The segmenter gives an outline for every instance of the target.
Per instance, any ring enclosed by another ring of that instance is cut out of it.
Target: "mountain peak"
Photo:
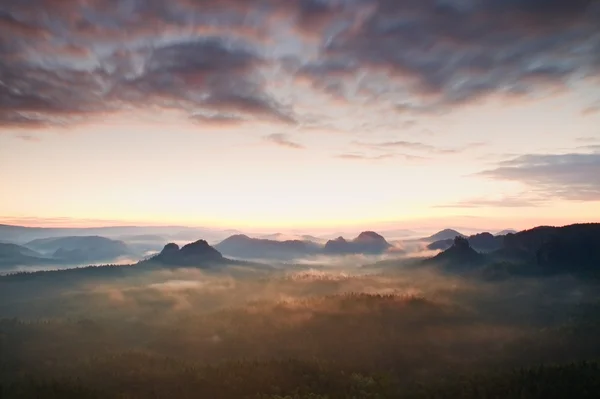
[[[470,244],[467,238],[462,237],[457,235],[454,239],[453,247],[454,247],[459,250],[467,250],[471,248]]]
[[[364,231],[359,234],[359,235],[355,240],[355,241],[368,240],[385,240],[384,237],[377,233],[372,231]]]
[[[203,249],[210,248],[210,246],[206,240],[201,239],[191,243],[187,244],[181,248],[182,251],[189,250]]]
[[[199,240],[183,246],[180,250],[178,245],[174,243],[167,244],[159,254],[151,259],[158,262],[169,265],[182,266],[199,266],[203,265],[207,262],[216,261],[221,261],[223,257],[220,252],[215,249],[204,240]]]
[[[455,270],[467,270],[471,267],[479,265],[483,263],[485,259],[483,255],[480,254],[471,247],[467,238],[460,236],[455,236],[453,245],[448,249],[440,253],[434,257],[425,262],[441,265],[447,268]]]
[[[452,229],[444,229],[424,239],[426,241],[432,242],[437,241],[445,240],[449,239],[453,239],[458,236],[465,237],[464,235],[457,231]]]
[[[176,243],[169,243],[165,245],[160,254],[165,254],[177,252],[181,249],[180,248]]]
[[[337,254],[380,254],[386,252],[391,246],[385,239],[384,237],[372,231],[366,231],[359,234],[356,238],[351,241],[348,241],[342,237],[338,237],[337,239],[328,241],[324,249],[326,253]]]

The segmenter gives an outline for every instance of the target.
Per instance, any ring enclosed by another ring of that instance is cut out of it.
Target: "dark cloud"
[[[0,126],[25,127],[73,123],[124,109],[159,107],[180,110],[200,121],[217,122],[211,115],[227,115],[227,121],[264,119],[290,124],[302,119],[294,113],[294,103],[277,96],[266,70],[280,70],[299,79],[308,80],[314,89],[351,103],[359,95],[390,102],[398,112],[437,113],[496,94],[519,98],[567,85],[574,79],[600,75],[600,29],[598,7],[585,0],[176,0],[24,0],[16,1],[0,0]]]
[[[236,9],[261,2],[183,0],[170,3],[152,0],[110,2],[99,0],[26,0],[22,2],[0,2],[0,127],[40,127],[50,124],[66,124],[124,109],[157,107],[185,111],[197,121],[218,122],[216,115],[228,115],[227,120],[265,119],[286,123],[295,123],[291,105],[284,106],[264,89],[265,80],[259,71],[266,61],[257,47],[256,36],[239,37],[225,32],[243,33],[252,26],[260,26],[260,21],[246,23],[246,14],[235,14]]]
[[[321,63],[325,65],[332,59],[346,66],[345,73],[350,74],[360,69],[380,71],[402,82],[407,100],[398,105],[398,111],[421,112],[437,112],[443,109],[475,101],[493,94],[522,97],[545,89],[563,86],[571,79],[586,75],[598,75],[600,71],[597,54],[600,54],[598,14],[587,0],[549,0],[454,0],[364,0],[362,4],[371,7],[371,12],[359,27],[342,32],[327,43]],[[322,82],[325,78],[320,69],[313,65],[312,70],[316,80]]]
[[[533,192],[546,198],[555,198],[571,200],[592,201],[600,201],[600,152],[596,151],[592,153],[578,153],[554,155],[526,155],[507,161],[500,162],[497,168],[482,172],[478,175],[497,180],[512,181],[524,184]]]
[[[21,126],[26,127],[56,123],[68,123],[81,118],[97,116],[102,113],[115,111],[126,107],[145,108],[153,106],[183,110],[193,115],[210,112],[220,114],[231,114],[230,119],[267,119],[285,123],[296,123],[290,107],[285,107],[263,90],[263,82],[255,71],[262,62],[260,57],[242,44],[232,44],[217,38],[201,38],[195,40],[133,50],[116,51],[100,60],[100,65],[88,70],[80,70],[65,66],[35,66],[20,62],[0,64],[0,124],[7,126]]]
[[[306,147],[300,144],[293,141],[285,134],[277,133],[279,134],[271,134],[264,137],[265,140],[276,145],[288,148],[295,149],[305,149]]]

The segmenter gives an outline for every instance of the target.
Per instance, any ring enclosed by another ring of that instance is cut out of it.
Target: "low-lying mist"
[[[237,265],[209,271],[191,268],[150,270],[116,279],[82,280],[63,284],[58,276],[39,281],[35,278],[0,280],[0,324],[2,381],[18,384],[25,370],[38,378],[61,380],[68,376],[101,393],[117,393],[146,398],[151,386],[157,397],[167,397],[174,388],[207,394],[221,392],[216,397],[255,397],[256,393],[292,395],[300,382],[296,374],[300,363],[310,373],[328,376],[330,372],[369,375],[386,372],[396,393],[412,384],[455,375],[531,366],[542,363],[587,360],[600,356],[597,335],[600,331],[598,285],[565,276],[540,279],[513,279],[500,282],[484,282],[440,273],[436,269],[402,264],[365,267],[365,258],[346,258],[260,269]],[[278,389],[269,385],[258,372],[274,374]],[[209,381],[192,375],[216,373]],[[292,366],[275,365],[288,361],[299,362]],[[348,397],[342,391],[326,397]],[[313,391],[328,390],[308,384]],[[147,388],[138,388],[132,378]]]

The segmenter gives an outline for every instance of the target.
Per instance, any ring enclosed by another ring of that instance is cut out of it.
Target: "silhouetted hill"
[[[341,236],[335,239],[327,241],[327,242],[324,248],[324,252],[327,253],[332,254],[347,253],[351,244],[343,237]]]
[[[504,258],[519,259],[535,264],[547,273],[564,272],[573,272],[596,271],[600,270],[600,224],[595,223],[591,224],[578,224],[561,227],[552,227],[544,226],[505,236],[503,248],[493,255]]]
[[[327,254],[380,254],[385,252],[393,246],[385,240],[385,238],[377,233],[371,231],[367,231],[359,234],[360,235],[351,241],[348,241],[342,237],[327,242],[324,248],[324,252]]]
[[[454,240],[454,238],[458,236],[465,237],[464,235],[455,230],[451,229],[445,229],[428,237],[423,238],[422,241],[432,242],[444,240]]]
[[[431,243],[427,245],[427,249],[432,250],[439,250],[444,251],[451,247],[454,243],[454,239],[446,239],[444,240],[439,240]]]
[[[74,236],[70,237],[64,237],[37,239],[30,242],[24,246],[36,250],[44,255],[48,255],[68,263],[95,262],[110,261],[122,256],[131,255],[131,251],[124,242],[110,239],[98,236]]]
[[[229,261],[223,257],[221,253],[211,246],[204,240],[200,240],[186,245],[181,248],[176,244],[173,243],[167,244],[159,254],[141,263],[148,263],[164,265],[175,267],[179,266],[190,267],[197,267],[201,268],[208,267],[216,263],[221,263]]]
[[[317,254],[320,250],[320,245],[308,241],[294,240],[279,241],[275,240],[251,238],[245,235],[234,235],[224,240],[215,246],[217,250],[226,255],[236,257],[250,259],[291,259],[313,255]]]
[[[19,266],[28,266],[50,264],[56,263],[56,261],[28,248],[14,244],[6,243],[0,243],[0,268]]]
[[[503,236],[509,234],[514,234],[519,232],[513,229],[505,229],[507,230],[503,230],[495,234],[497,236]]]
[[[445,269],[453,271],[467,271],[480,266],[484,265],[486,261],[486,257],[473,249],[466,238],[460,236],[456,236],[451,247],[432,258],[425,260],[424,263],[443,267]]]
[[[496,236],[486,232],[473,235],[467,238],[471,247],[477,251],[482,252],[491,252],[502,248],[504,238],[501,236]],[[431,250],[445,250],[451,247],[454,243],[454,239],[448,239],[436,241],[428,245],[427,248]]]
[[[481,234],[468,238],[456,237],[451,247],[438,255],[425,261],[426,264],[440,265],[450,270],[461,271],[474,266],[486,266],[485,271],[496,275],[501,274],[505,276],[515,275],[532,276],[539,276],[566,273],[596,277],[600,275],[600,224],[578,224],[560,227],[541,226],[517,233],[491,239],[489,234]],[[475,251],[471,241],[481,240],[479,244],[497,245],[498,240],[502,240],[501,248],[484,255]],[[445,242],[432,243],[437,245]]]

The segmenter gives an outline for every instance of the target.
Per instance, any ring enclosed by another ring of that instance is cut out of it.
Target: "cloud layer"
[[[493,95],[516,97],[531,96],[568,85],[574,80],[600,76],[600,14],[594,2],[583,0],[194,0],[159,1],[155,0],[27,0],[0,2],[0,127],[38,127],[79,122],[115,112],[162,109],[176,110],[200,123],[238,123],[259,120],[296,125],[304,120],[301,110],[311,99],[292,96],[295,85],[308,83],[312,91],[355,106],[372,99],[389,105],[397,112],[436,113]]]
[[[530,187],[531,192],[542,198],[549,199],[560,199],[586,201],[600,201],[600,153],[597,149],[594,153],[553,154],[549,155],[524,155],[508,161],[501,162],[497,168],[484,171],[479,174],[488,178],[522,183]]]

